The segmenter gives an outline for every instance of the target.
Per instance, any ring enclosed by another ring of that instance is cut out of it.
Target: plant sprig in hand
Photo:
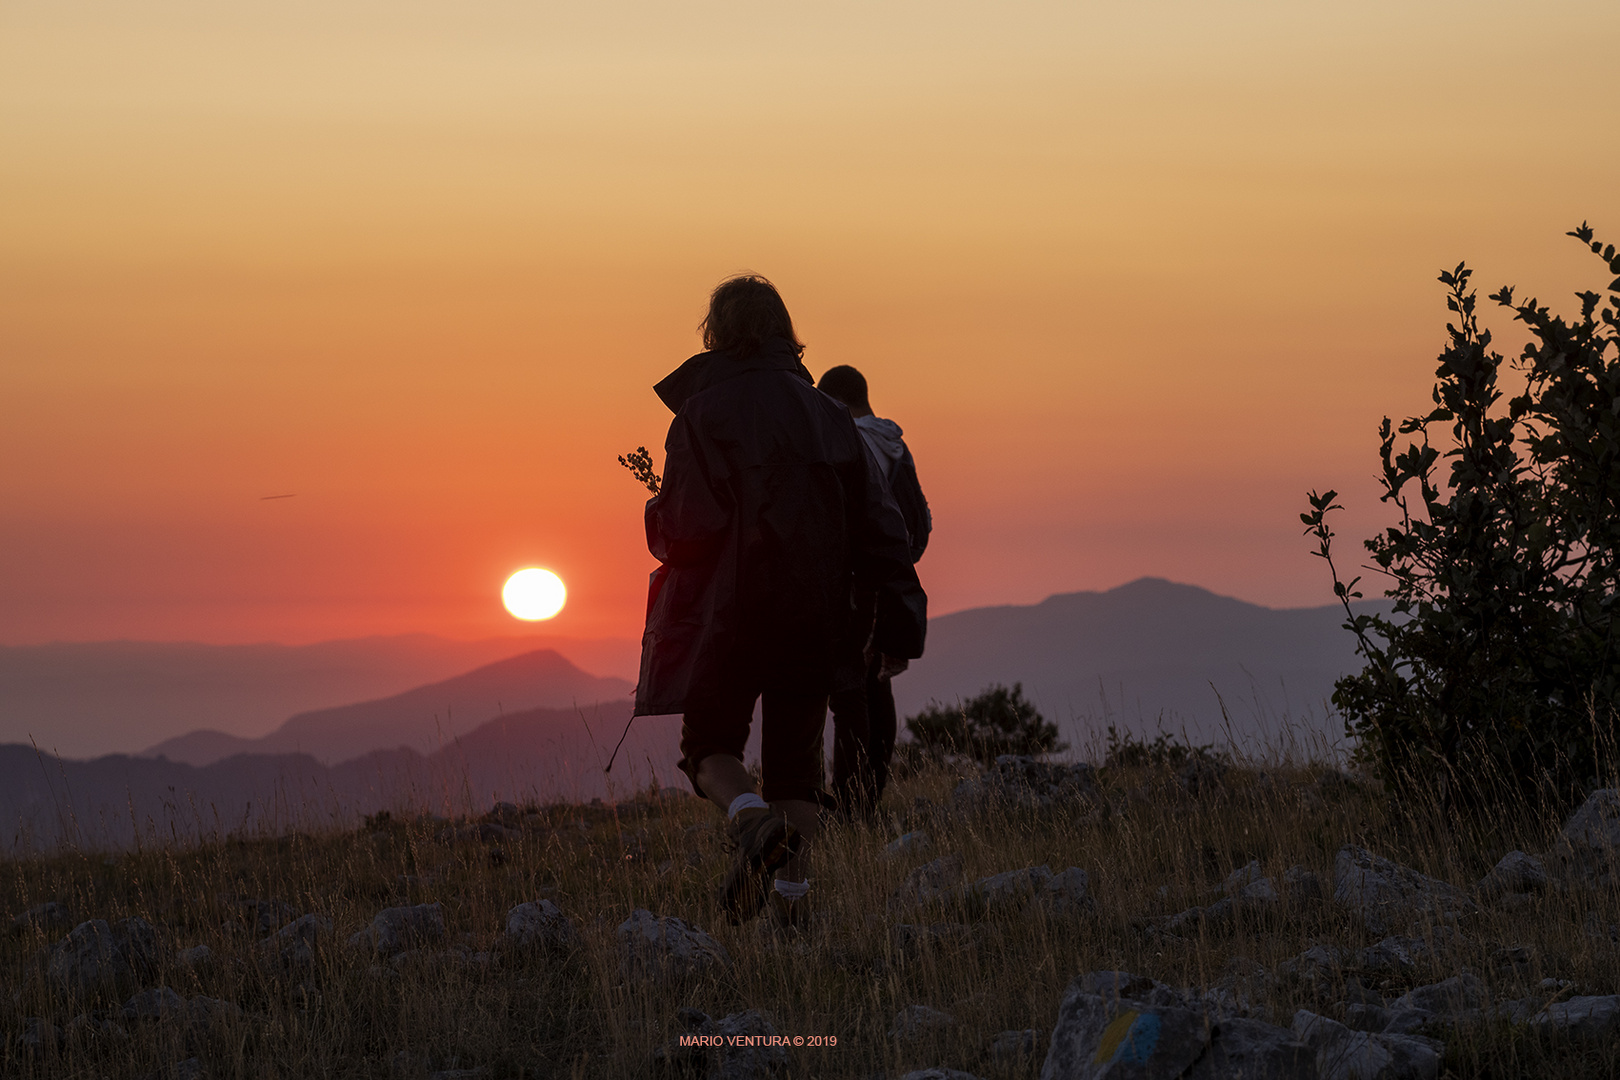
[[[650,454],[645,447],[641,446],[628,455],[619,455],[618,462],[631,471],[632,475],[645,486],[653,495],[657,495],[660,489],[661,477],[654,470],[654,465]]]

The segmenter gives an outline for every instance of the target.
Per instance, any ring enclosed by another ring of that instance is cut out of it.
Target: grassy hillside
[[[8,1077],[489,1077],[625,1077],[653,1073],[656,1051],[684,1030],[683,1008],[720,1016],[758,1008],[784,1036],[836,1036],[837,1046],[788,1048],[787,1076],[866,1077],[942,1065],[988,1078],[1037,1076],[1065,986],[1086,970],[1121,969],[1246,1002],[1247,1011],[1285,1025],[1298,1007],[1336,1016],[1349,1001],[1383,999],[1466,970],[1482,980],[1492,1001],[1620,991],[1620,897],[1613,885],[1553,884],[1521,903],[1489,905],[1423,937],[1433,951],[1394,971],[1345,959],[1306,977],[1285,963],[1316,944],[1354,951],[1380,939],[1331,900],[1335,852],[1352,842],[1455,885],[1472,886],[1509,850],[1551,851],[1561,821],[1529,812],[1463,825],[1430,806],[1395,807],[1374,787],[1317,766],[1259,765],[1186,772],[1151,764],[1105,766],[1083,796],[1043,809],[952,799],[960,774],[934,765],[897,783],[879,827],[833,828],[814,856],[816,919],[808,934],[784,938],[762,921],[730,928],[714,912],[711,893],[725,865],[715,809],[691,796],[650,796],[614,805],[546,806],[481,830],[427,817],[376,822],[354,832],[241,839],[194,849],[63,855],[0,864],[0,915],[13,916],[53,901],[68,909],[0,938],[0,1073]],[[1615,1039],[1586,1044],[1495,1019],[1426,1030],[1446,1041],[1446,1070],[1455,1076],[1612,1076],[1620,1065]],[[1034,901],[989,905],[946,899],[907,911],[890,900],[914,867],[954,853],[967,880],[1034,865],[1086,870],[1094,911],[1061,910]],[[76,999],[51,985],[44,954],[79,920],[144,917],[163,935],[157,966],[134,980]],[[637,907],[686,919],[715,936],[732,963],[680,979],[624,975],[615,930]],[[1276,881],[1301,864],[1325,880],[1329,896],[1240,910],[1230,921],[1165,919],[1218,896],[1223,878],[1253,860]],[[445,940],[392,960],[346,942],[382,908],[442,901]],[[509,908],[550,898],[578,927],[579,946],[562,952],[508,950],[500,936]],[[230,1002],[204,1017],[134,1020],[112,1012],[140,986]],[[332,920],[304,964],[259,944],[268,928],[309,912]],[[890,1036],[898,1011],[915,1004],[949,1013],[951,1022],[903,1040]],[[998,1032],[1038,1029],[1035,1054],[991,1056]],[[888,842],[919,829],[932,843],[909,854],[884,855]],[[186,966],[175,953],[206,944],[213,958]],[[62,1036],[58,1042],[28,1018],[45,1018]],[[278,901],[285,906],[250,908],[242,899]]]

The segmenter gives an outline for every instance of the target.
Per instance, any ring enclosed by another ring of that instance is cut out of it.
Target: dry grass
[[[1461,825],[1432,806],[1393,806],[1377,789],[1316,766],[1235,767],[1216,790],[1194,798],[1153,768],[1103,770],[1103,799],[1064,813],[952,812],[950,770],[928,769],[895,785],[880,828],[832,828],[815,854],[816,925],[806,938],[779,939],[760,922],[732,929],[717,917],[710,897],[724,866],[715,809],[693,798],[644,798],[608,807],[548,806],[501,847],[436,839],[441,824],[427,818],[354,831],[248,839],[111,856],[80,853],[0,863],[0,916],[55,899],[78,919],[141,916],[167,931],[172,948],[208,944],[221,962],[201,972],[162,970],[155,982],[239,1003],[246,1015],[200,1036],[174,1024],[129,1025],[129,1040],[73,1039],[62,1054],[28,1059],[17,1048],[25,1017],[44,1016],[63,1026],[76,1013],[117,1002],[67,1003],[46,986],[40,957],[58,932],[0,938],[0,1031],[6,1039],[0,1070],[7,1077],[141,1077],[196,1054],[214,1077],[423,1077],[438,1069],[484,1067],[488,1077],[622,1077],[649,1074],[654,1049],[677,1033],[676,1010],[692,1005],[716,1016],[757,1007],[786,1035],[836,1035],[837,1047],[791,1050],[791,1076],[864,1077],[942,1064],[992,1078],[1036,1075],[1064,987],[1081,971],[1119,967],[1181,986],[1212,987],[1249,960],[1269,970],[1317,942],[1357,948],[1374,940],[1330,903],[1238,924],[1217,935],[1180,939],[1151,931],[1152,919],[1208,900],[1227,873],[1255,858],[1275,877],[1299,863],[1331,879],[1334,852],[1352,842],[1459,885],[1473,884],[1508,850],[1546,851],[1560,823],[1549,814],[1503,812]],[[1523,911],[1473,916],[1437,962],[1377,987],[1386,995],[1470,969],[1502,1000],[1534,994],[1543,977],[1570,981],[1562,996],[1620,990],[1617,946],[1583,928],[1620,922],[1615,891],[1552,891]],[[969,878],[1036,864],[1087,869],[1097,913],[1059,918],[1036,906],[979,917],[972,941],[908,956],[896,952],[889,929],[897,922],[961,921],[967,912],[889,913],[886,901],[910,868],[944,852],[962,855]],[[570,959],[510,959],[487,969],[448,967],[383,974],[342,942],[384,906],[442,900],[453,939],[489,949],[515,903],[550,897],[578,924],[586,946]],[[1456,1076],[1614,1076],[1620,1050],[1552,1044],[1503,1023],[1448,1032],[1447,1069]],[[731,951],[733,967],[679,984],[622,979],[614,928],[639,906],[705,927]],[[258,962],[250,933],[217,898],[222,893],[277,899],[333,919],[337,931],[308,976],[290,976]],[[1300,1006],[1331,1013],[1343,989],[1264,980],[1251,987],[1278,1023]],[[899,1045],[886,1035],[898,1009],[917,1002],[950,1012],[957,1024],[921,1041]],[[1020,1065],[992,1063],[987,1048],[997,1031],[1039,1028],[1042,1050]],[[885,860],[882,845],[913,827],[933,835],[931,852]],[[1512,973],[1492,957],[1498,946],[1529,946],[1530,967]]]

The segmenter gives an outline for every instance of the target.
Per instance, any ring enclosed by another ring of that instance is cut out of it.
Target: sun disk
[[[549,569],[532,567],[517,571],[508,578],[502,590],[502,599],[507,610],[516,618],[527,621],[539,621],[549,619],[557,615],[566,603],[567,595],[566,587],[560,577]]]

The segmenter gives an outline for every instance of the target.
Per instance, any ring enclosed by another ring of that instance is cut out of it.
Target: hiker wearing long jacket
[[[883,652],[908,659],[921,655],[927,604],[909,558],[906,526],[847,410],[814,388],[785,306],[769,281],[753,276],[730,279],[715,289],[702,328],[706,351],[688,360],[654,389],[675,414],[665,443],[666,461],[661,489],[645,506],[648,548],[661,564],[652,579],[636,701],[637,715],[682,713],[681,767],[697,791],[726,812],[736,850],[719,901],[735,921],[756,915],[769,895],[777,915],[792,926],[803,921],[808,888],[801,848],[814,837],[823,776],[822,741],[829,693],[862,685],[864,634],[853,600],[856,590],[872,590],[888,620]],[[741,762],[755,703],[762,700],[761,789]]]

